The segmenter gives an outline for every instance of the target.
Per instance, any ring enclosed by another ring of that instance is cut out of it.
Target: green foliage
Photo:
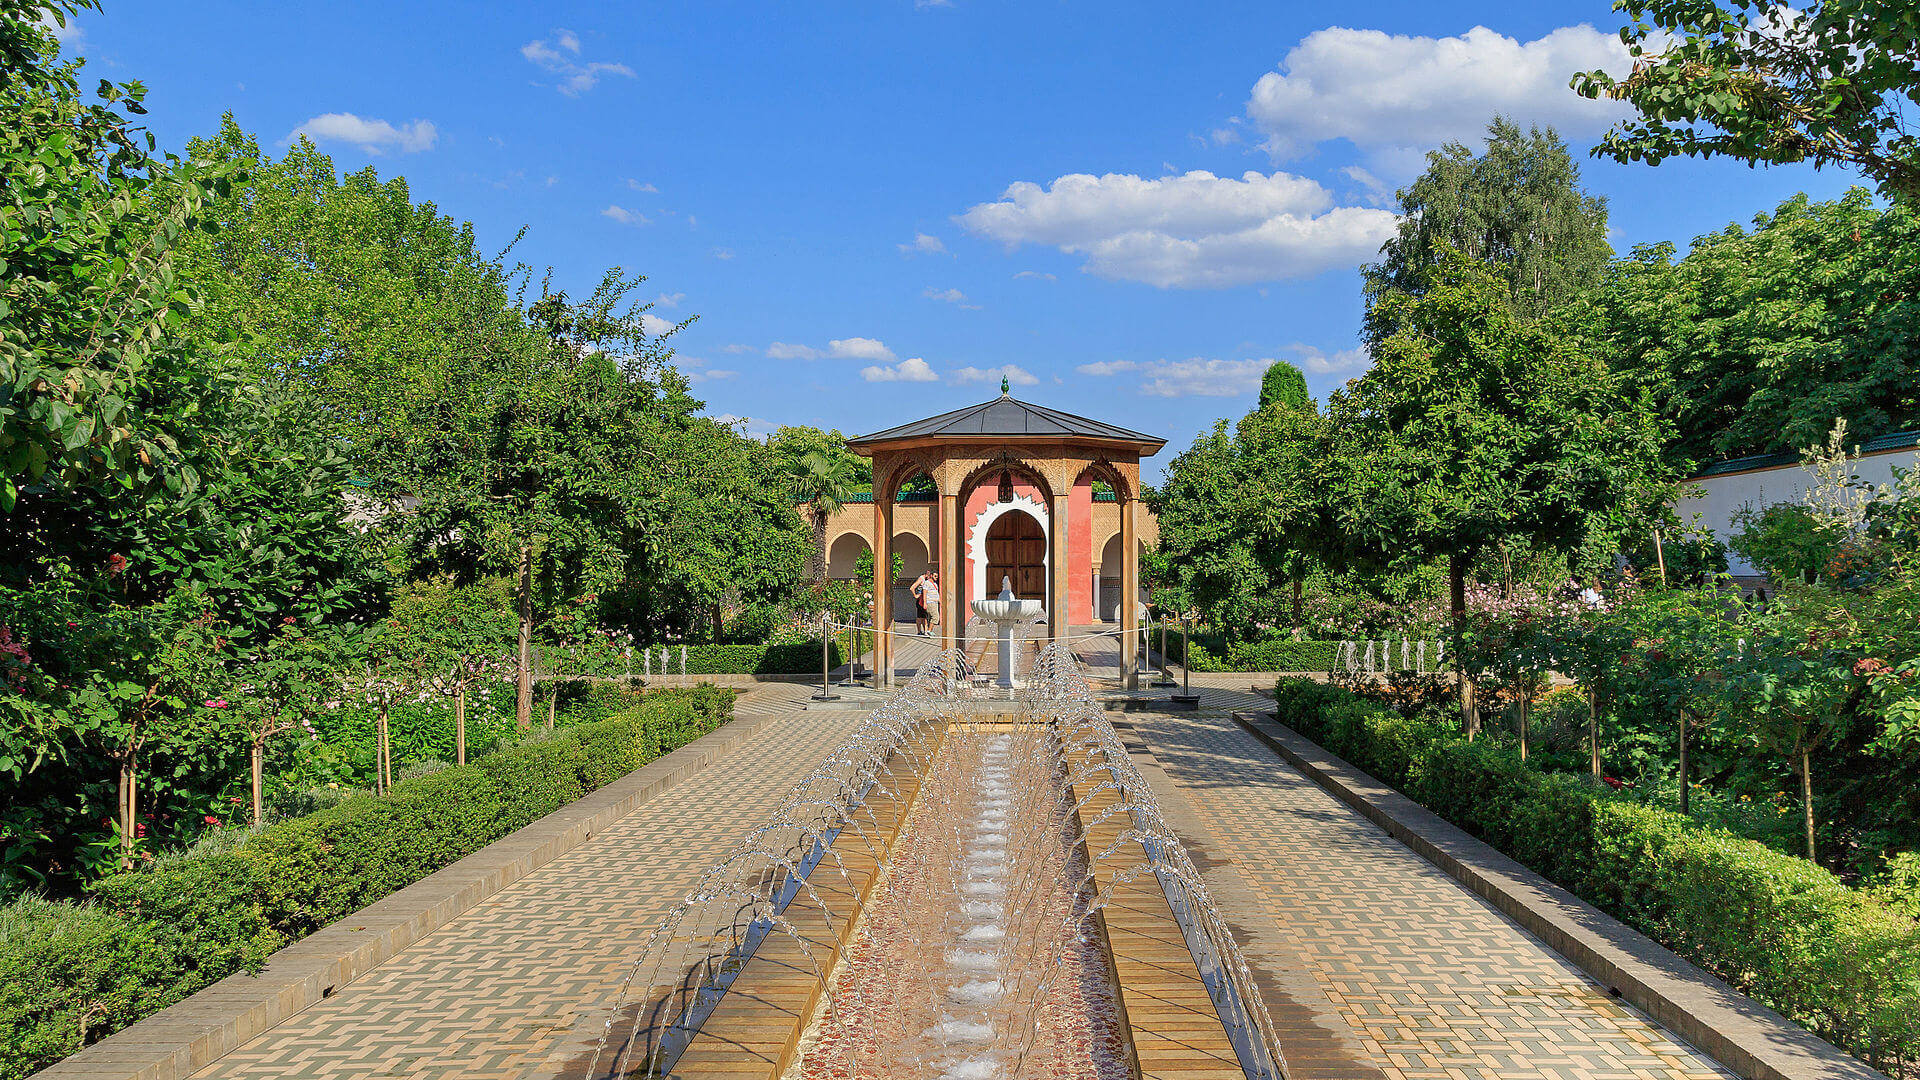
[[[0,1078],[19,1079],[232,973],[258,969],[272,950],[411,884],[593,789],[716,728],[731,713],[732,692],[706,688],[650,694],[626,713],[495,753],[476,764],[400,781],[384,799],[360,795],[310,816],[276,823],[226,849],[192,852],[98,882],[89,905],[23,899],[0,911]]]
[[[1285,361],[1274,361],[1263,374],[1257,409],[1264,411],[1273,405],[1295,411],[1313,409],[1313,400],[1307,388],[1304,375],[1298,367]]]
[[[1334,666],[1340,642],[1279,638],[1251,642],[1221,639],[1203,635],[1196,637],[1186,655],[1182,658],[1178,638],[1169,636],[1169,651],[1175,661],[1197,672],[1257,672],[1268,671],[1291,672],[1327,671]]]
[[[1383,247],[1381,261],[1363,269],[1368,310],[1364,338],[1375,348],[1396,330],[1396,309],[1380,304],[1389,293],[1418,296],[1436,285],[1433,275],[1450,249],[1493,273],[1514,313],[1523,320],[1540,319],[1598,280],[1613,252],[1607,242],[1606,199],[1581,192],[1577,167],[1553,129],[1523,132],[1508,119],[1496,117],[1489,126],[1485,153],[1477,156],[1463,144],[1451,143],[1429,154],[1427,171],[1399,194],[1401,218],[1397,235]]]
[[[1613,796],[1587,779],[1532,770],[1511,751],[1485,743],[1466,743],[1450,726],[1411,719],[1361,701],[1343,690],[1302,679],[1282,679],[1275,689],[1277,718],[1353,763],[1812,1030],[1878,1066],[1914,1058],[1920,1047],[1920,926],[1813,864],[1685,818]]]
[[[31,24],[43,18],[60,23],[92,2],[9,0],[0,12],[0,162],[0,256],[0,513],[10,512],[23,489],[44,483],[93,489],[161,487],[175,493],[192,488],[197,477],[180,463],[181,442],[192,438],[194,426],[155,404],[156,390],[178,388],[206,377],[176,331],[199,312],[199,291],[174,275],[173,253],[184,232],[199,226],[205,202],[225,191],[229,180],[223,170],[153,154],[154,142],[131,118],[143,114],[144,86],[101,81],[94,102],[79,91],[76,64],[60,64],[52,36]]]
[[[1817,520],[1810,509],[1798,503],[1774,503],[1758,511],[1749,505],[1734,512],[1732,522],[1739,530],[1730,540],[1729,547],[1752,565],[1758,568],[1777,584],[1810,583],[1826,569],[1845,539]]]
[[[1694,0],[1618,0],[1614,6],[1633,21],[1620,32],[1634,59],[1632,72],[1621,79],[1599,70],[1575,76],[1572,86],[1585,97],[1625,100],[1641,114],[1611,130],[1594,152],[1621,161],[1658,163],[1671,156],[1729,156],[1754,164],[1849,165],[1875,180],[1887,197],[1910,202],[1920,196],[1920,139],[1908,129],[1907,108],[1920,100],[1913,59],[1920,50],[1920,21],[1902,0],[1825,0],[1804,10],[1747,0],[1724,4]]]
[[[1836,417],[1843,417],[1857,440],[1920,426],[1920,386],[1911,376],[1920,363],[1920,222],[1910,205],[1879,209],[1866,191],[1855,189],[1835,202],[1815,202],[1800,194],[1754,219],[1751,230],[1735,226],[1697,239],[1678,261],[1671,243],[1639,247],[1612,266],[1571,316],[1578,332],[1627,382],[1626,394],[1645,390],[1674,428],[1667,456],[1682,468],[1757,453],[1789,453],[1823,442]]]
[[[753,644],[696,644],[686,646],[686,673],[690,675],[725,674],[806,674],[819,672],[822,658],[821,644],[817,637],[808,642],[777,645]],[[836,639],[829,647],[829,667],[836,667],[846,661],[841,642]],[[671,646],[669,650],[665,673],[680,673],[680,646]]]

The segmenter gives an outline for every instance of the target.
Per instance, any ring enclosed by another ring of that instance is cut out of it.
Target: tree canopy
[[[1920,136],[1913,132],[1911,110],[1920,100],[1920,16],[1908,0],[1825,0],[1803,8],[1746,0],[1730,3],[1695,0],[1616,0],[1614,7],[1634,20],[1619,32],[1634,59],[1632,72],[1621,79],[1599,70],[1576,75],[1571,84],[1582,96],[1627,101],[1640,114],[1609,131],[1594,153],[1622,161],[1660,162],[1672,156],[1728,156],[1754,164],[1810,163],[1854,167],[1876,182],[1884,196],[1909,203],[1920,197]]]

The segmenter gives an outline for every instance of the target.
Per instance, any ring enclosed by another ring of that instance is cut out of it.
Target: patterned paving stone
[[[1517,924],[1287,765],[1232,722],[1227,711],[1260,707],[1262,699],[1220,685],[1203,690],[1199,714],[1136,714],[1129,718],[1171,777],[1184,788],[1221,851],[1238,864],[1271,916],[1293,933],[1331,999],[1389,1075],[1404,1080],[1700,1078],[1731,1076],[1639,1012],[1619,1001]]]
[[[740,699],[740,716],[770,711],[789,715],[754,744],[741,748],[575,849],[508,887],[358,980],[204,1069],[198,1078],[325,1078],[329,1080],[462,1077],[471,1080],[518,1078],[570,1029],[604,1020],[596,1003],[610,994],[657,919],[679,901],[708,867],[863,718],[855,712],[802,712],[810,687],[767,683]]]

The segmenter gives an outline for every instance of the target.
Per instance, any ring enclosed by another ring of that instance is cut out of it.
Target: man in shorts
[[[916,611],[916,635],[922,637],[926,637],[930,619],[925,592],[929,581],[930,572],[919,576],[910,587],[910,592],[915,601]]]

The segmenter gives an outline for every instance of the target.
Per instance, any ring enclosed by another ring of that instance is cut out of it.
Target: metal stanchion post
[[[1183,688],[1181,693],[1172,695],[1170,700],[1176,705],[1185,708],[1197,708],[1199,697],[1192,692],[1190,678],[1191,674],[1190,657],[1191,615],[1183,619],[1182,641],[1183,645]]]
[[[830,681],[830,657],[831,641],[829,616],[823,613],[822,620],[822,683],[819,693],[812,695],[811,700],[825,702],[839,700],[839,696],[832,692]]]
[[[1150,688],[1161,689],[1171,688],[1176,685],[1170,676],[1167,652],[1167,624],[1164,615],[1160,621],[1160,643],[1159,656],[1160,660],[1158,676],[1150,684]]]

